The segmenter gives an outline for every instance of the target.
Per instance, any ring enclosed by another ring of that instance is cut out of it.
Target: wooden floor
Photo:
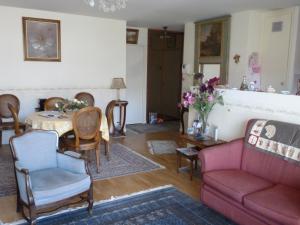
[[[125,145],[158,163],[166,167],[165,169],[161,169],[150,172],[131,175],[104,180],[94,182],[94,195],[95,201],[109,199],[113,196],[120,196],[148,189],[170,184],[172,185],[196,199],[200,199],[200,179],[195,178],[191,182],[188,173],[181,173],[177,174],[176,169],[176,155],[153,155],[148,152],[147,144],[147,140],[175,140],[180,146],[184,146],[183,142],[181,142],[179,133],[171,132],[163,132],[161,133],[154,133],[135,135],[129,135],[124,138],[117,138],[110,140],[113,142],[119,142]],[[9,196],[7,197],[0,198],[0,220],[3,222],[10,222],[22,219],[21,214],[16,213],[16,196]]]

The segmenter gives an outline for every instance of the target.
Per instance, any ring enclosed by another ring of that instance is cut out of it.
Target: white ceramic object
[[[289,95],[290,93],[290,91],[284,90],[280,92],[282,93],[280,94]]]
[[[267,89],[267,92],[270,93],[275,93],[276,91],[270,84]]]

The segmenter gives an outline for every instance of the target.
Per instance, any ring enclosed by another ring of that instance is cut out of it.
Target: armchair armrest
[[[243,139],[238,139],[228,143],[219,145],[201,150],[199,153],[199,158],[201,162],[201,173],[203,173],[216,170],[233,169],[240,169],[243,146]]]
[[[65,169],[74,173],[89,174],[88,167],[87,169],[87,164],[86,160],[82,158],[78,158],[74,156],[64,154],[60,153],[57,153],[57,159],[58,167],[64,169]]]
[[[24,168],[20,165],[18,161],[16,161],[15,164],[15,169],[17,181],[17,185],[19,190],[20,196],[20,197],[23,201],[24,202],[28,204],[33,204],[34,201],[32,191],[31,183],[29,174],[29,170]]]

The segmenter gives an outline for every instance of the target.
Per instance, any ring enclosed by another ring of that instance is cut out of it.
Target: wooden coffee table
[[[188,151],[181,150],[184,148],[182,148],[176,149],[177,157],[177,173],[179,173],[179,169],[181,168],[181,162],[182,157],[188,159],[190,162],[190,180],[192,180],[194,171],[194,168],[197,169],[198,154],[200,150],[204,149],[205,148],[215,146],[221,144],[226,143],[225,141],[221,140],[216,141],[211,138],[212,139],[204,140],[197,140],[194,136],[183,134],[185,135],[181,135],[181,138],[183,142],[191,144],[196,146],[196,148],[188,148],[192,150]]]
[[[211,147],[217,145],[226,143],[226,141],[222,140],[218,140],[216,141],[212,138],[211,138],[207,140],[200,140],[196,139],[193,135],[182,134],[184,135],[180,135],[181,139],[183,142],[191,144],[197,146],[199,149],[200,150],[204,148]]]

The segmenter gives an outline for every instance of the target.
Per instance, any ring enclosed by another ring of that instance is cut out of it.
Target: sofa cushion
[[[203,177],[204,182],[210,186],[231,198],[237,201],[242,203],[244,196],[250,193],[268,188],[274,185],[272,183],[243,171],[239,170],[221,170],[219,171],[214,171],[205,173]]]
[[[263,190],[258,192],[247,195],[244,199],[244,206],[247,208],[252,210],[257,213],[265,216],[286,225],[300,225],[300,190],[280,184],[268,189]]]
[[[35,202],[37,206],[46,204],[62,200],[76,195],[88,190],[90,186],[91,181],[89,175],[85,174],[80,174],[74,173],[58,168],[49,169],[36,171],[30,173],[31,184],[32,186],[32,190]]]

